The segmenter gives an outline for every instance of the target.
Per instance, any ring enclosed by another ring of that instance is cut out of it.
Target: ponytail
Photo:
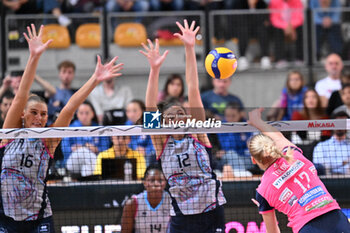
[[[288,163],[291,163],[293,159],[293,153],[291,149],[289,147],[286,154],[283,154],[276,146],[274,142],[271,138],[267,136],[262,134],[259,134],[254,136],[249,140],[248,147],[251,154],[254,158],[256,160],[263,165],[268,164],[275,160],[279,158],[283,158],[287,160]]]

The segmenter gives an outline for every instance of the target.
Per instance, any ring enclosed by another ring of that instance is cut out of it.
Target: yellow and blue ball
[[[235,72],[237,68],[237,61],[236,57],[231,50],[223,47],[218,47],[220,48],[215,48],[214,50],[210,51],[205,60],[205,66],[206,70],[208,73],[212,78],[221,79],[225,79],[232,76]]]

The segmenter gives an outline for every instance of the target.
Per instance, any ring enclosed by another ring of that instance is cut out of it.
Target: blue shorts
[[[302,227],[299,233],[350,233],[350,224],[347,218],[341,210],[337,209],[324,214],[312,220]]]
[[[38,220],[30,221],[16,221],[11,218],[2,215],[1,217],[0,215],[0,232],[3,233],[54,233],[54,226],[52,216]]]
[[[168,233],[225,233],[224,209],[223,206],[219,206],[219,207],[211,211],[205,213],[193,215],[171,216],[170,225]]]

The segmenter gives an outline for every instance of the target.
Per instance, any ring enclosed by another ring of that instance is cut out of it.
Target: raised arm
[[[83,102],[88,96],[95,87],[102,81],[117,77],[122,74],[118,72],[122,69],[123,65],[122,63],[115,65],[116,60],[117,61],[118,57],[114,57],[108,64],[102,65],[100,56],[97,56],[97,63],[95,71],[88,81],[76,92],[73,95],[65,106],[60,113],[58,117],[53,126],[56,127],[64,127],[68,126],[72,119],[76,110]]]
[[[150,65],[150,70],[148,82],[147,86],[146,95],[145,101],[146,109],[150,111],[155,111],[157,108],[157,100],[158,94],[159,78],[160,68],[166,57],[168,53],[168,49],[161,55],[159,52],[159,43],[157,38],[155,41],[155,46],[148,38],[148,47],[143,42],[142,45],[145,51],[140,50],[140,52],[147,58]],[[166,136],[154,135],[151,136],[152,142],[156,151],[158,157],[162,151],[163,143],[166,139]]]
[[[15,97],[9,110],[4,123],[3,128],[17,128],[21,127],[21,116],[26,105],[29,95],[30,89],[33,83],[37,67],[41,54],[45,51],[52,40],[50,40],[45,43],[42,42],[42,30],[44,26],[42,25],[37,35],[36,30],[34,24],[31,24],[31,27],[27,26],[28,35],[24,32],[24,36],[27,41],[29,48],[30,55],[27,62],[20,84],[19,89]]]
[[[74,93],[62,110],[53,125],[53,127],[67,127],[70,123],[73,117],[76,110],[83,102],[95,87],[101,82],[121,75],[122,74],[118,72],[122,69],[123,65],[122,63],[115,65],[115,63],[118,57],[114,57],[108,64],[102,65],[100,56],[97,56],[97,63],[94,74],[90,78],[78,91]],[[48,139],[47,141],[50,150],[54,151],[61,140],[53,139]]]
[[[283,134],[274,127],[268,124],[264,121],[261,118],[261,114],[263,110],[263,108],[259,108],[257,109],[252,110],[254,111],[249,112],[249,118],[248,123],[256,128],[260,131],[265,135],[270,137],[275,143],[278,149],[281,150],[285,147],[288,146],[296,146],[286,138],[285,138]]]
[[[161,55],[159,52],[159,43],[157,38],[154,46],[150,39],[148,39],[148,46],[146,46],[143,42],[142,45],[145,50],[145,51],[140,50],[140,54],[141,53],[147,58],[150,65],[150,70],[148,82],[147,86],[145,102],[146,108],[153,110],[155,110],[157,107],[158,88],[160,68],[166,57],[168,53],[168,49]]]
[[[189,104],[190,108],[190,112],[193,119],[205,121],[205,113],[203,105],[200,94],[199,87],[198,77],[197,64],[195,52],[195,45],[196,35],[200,28],[198,25],[195,29],[195,21],[193,21],[189,27],[187,20],[184,20],[184,27],[179,22],[175,22],[181,31],[182,34],[177,33],[173,34],[178,38],[184,43],[186,58],[186,72],[185,72]]]

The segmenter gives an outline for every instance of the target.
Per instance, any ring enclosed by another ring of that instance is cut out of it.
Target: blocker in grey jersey
[[[212,210],[226,202],[221,189],[221,182],[217,180],[211,169],[209,156],[204,145],[190,135],[186,135],[180,140],[176,140],[171,136],[168,137],[161,156],[161,161],[163,172],[168,181],[170,194],[175,200],[172,205],[171,217],[180,214],[187,215],[200,214]]]
[[[46,194],[46,182],[45,184],[50,157],[49,153],[42,139],[16,139],[11,141],[0,150],[0,155],[2,159],[1,168],[1,192],[3,213],[7,216],[12,218],[16,221],[31,220],[35,220],[39,217],[48,217],[52,215],[50,203]],[[46,208],[41,208],[46,206]]]

